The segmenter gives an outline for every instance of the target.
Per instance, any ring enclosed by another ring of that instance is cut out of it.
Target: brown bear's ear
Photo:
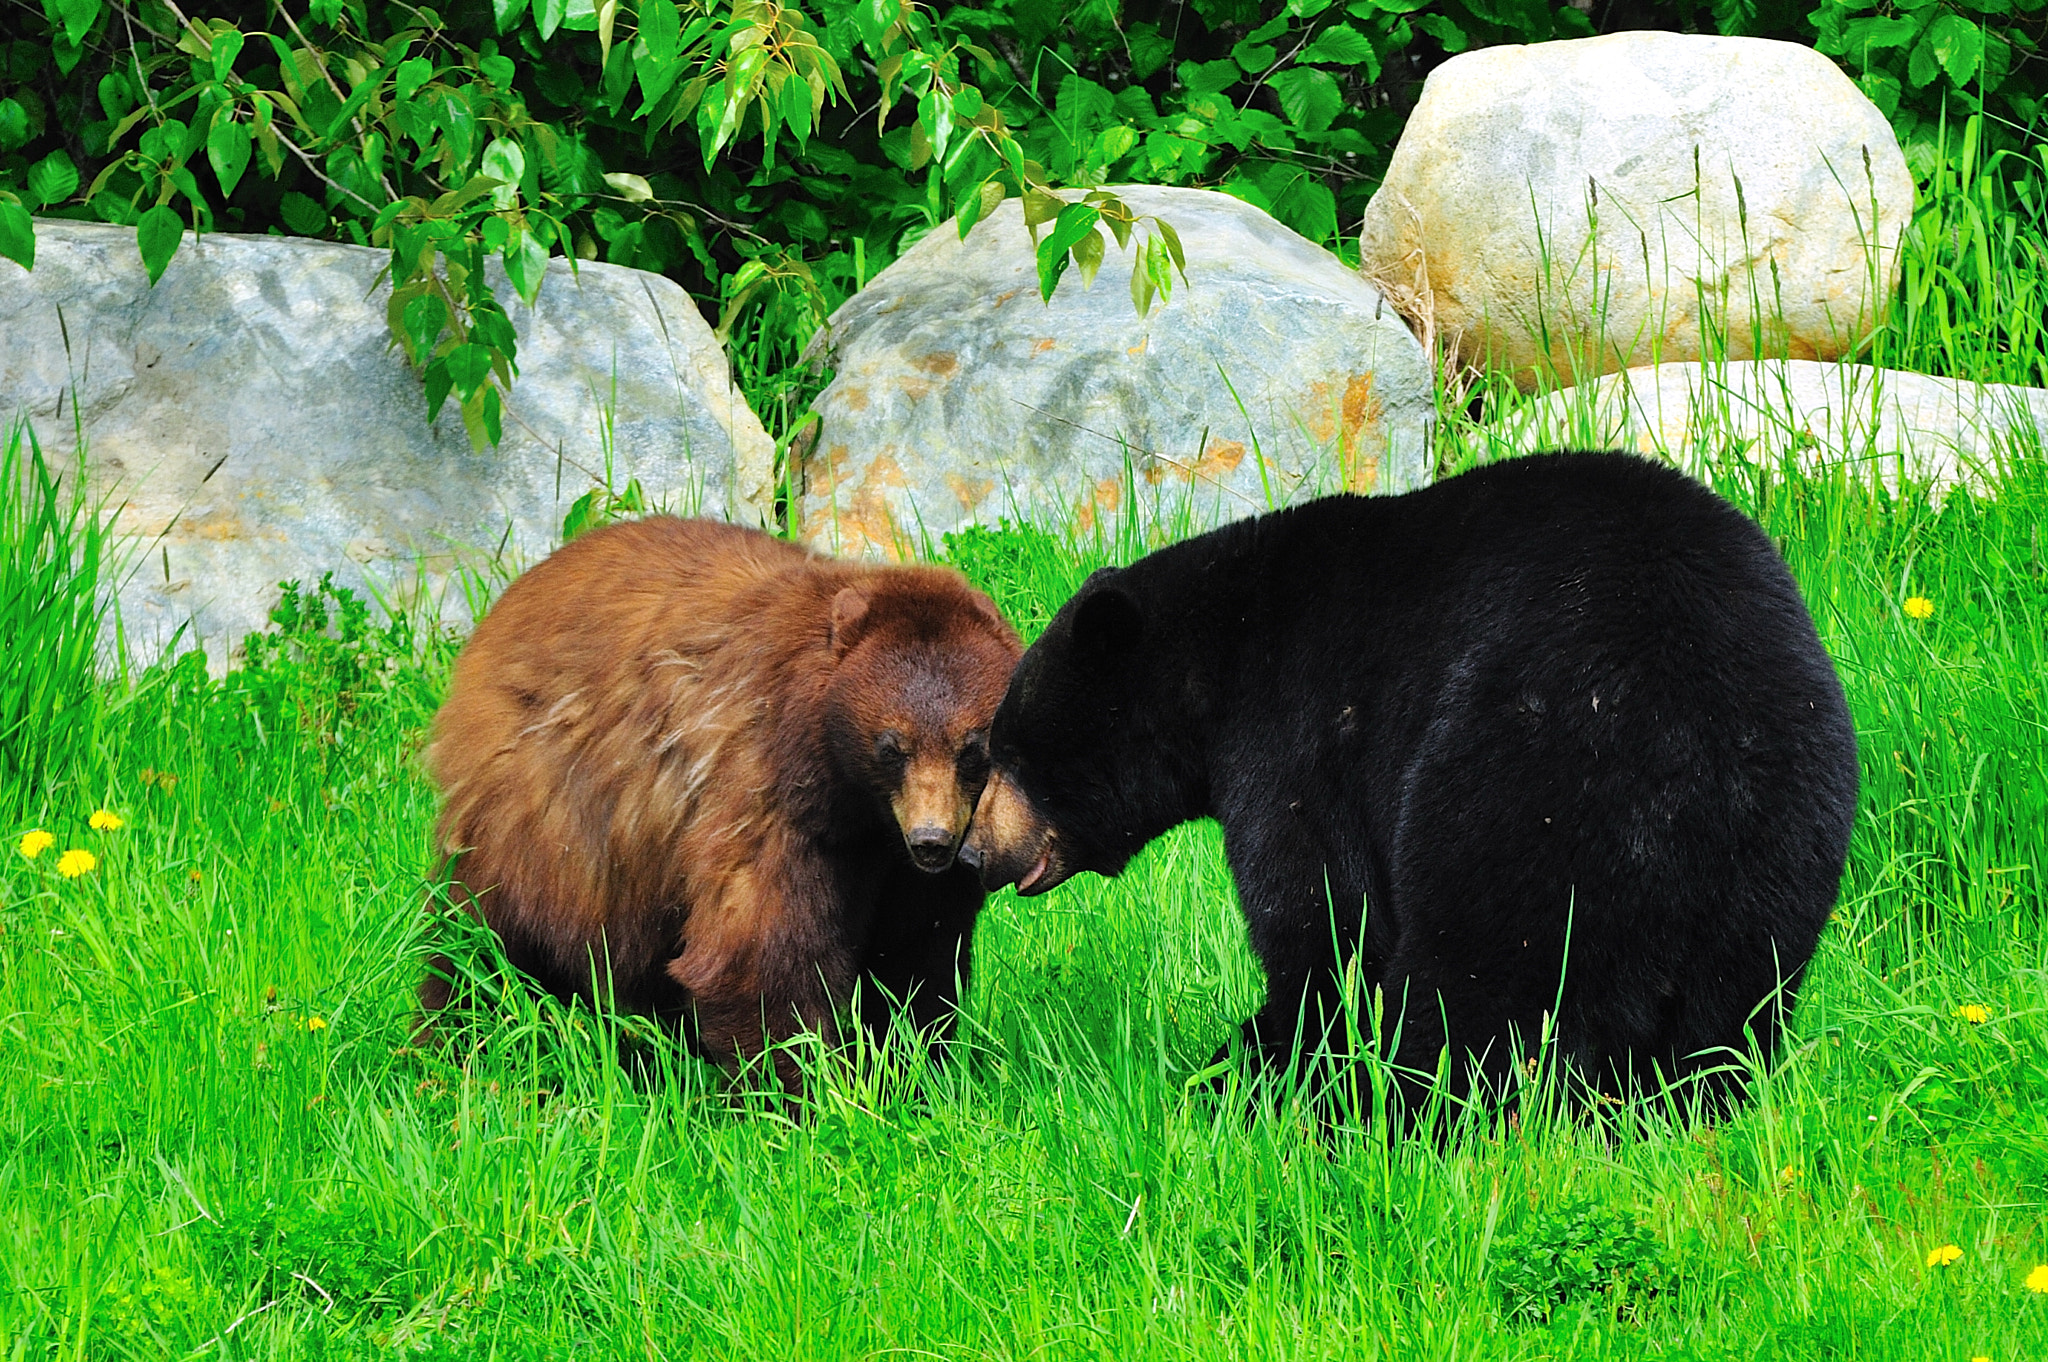
[[[849,586],[840,590],[833,598],[830,615],[830,642],[835,658],[842,657],[858,640],[869,609],[870,599],[866,592],[859,587]]]

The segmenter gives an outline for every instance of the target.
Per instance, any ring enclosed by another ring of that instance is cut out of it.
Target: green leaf
[[[525,173],[525,160],[523,148],[512,138],[500,137],[494,139],[486,148],[481,160],[480,172],[501,182],[492,192],[494,206],[501,211],[509,210],[516,201],[519,183]]]
[[[183,222],[175,210],[168,205],[159,204],[143,214],[137,225],[137,245],[152,287],[156,284],[179,248],[184,228]]]
[[[35,242],[32,218],[26,209],[17,203],[0,201],[0,256],[12,260],[25,269],[33,269],[35,251]]]
[[[469,401],[478,389],[489,377],[491,370],[491,355],[483,345],[466,343],[457,347],[446,356],[448,374],[465,403]]]
[[[639,13],[639,41],[649,59],[663,65],[673,63],[678,55],[682,24],[680,12],[673,0],[643,0]]]
[[[444,357],[432,361],[423,373],[428,419],[430,423],[436,419],[452,389],[453,381],[449,373],[447,362]]]
[[[1907,46],[1918,34],[1922,25],[1918,19],[1907,17],[1872,17],[1853,20],[1844,28],[1844,41],[1848,55],[1865,61],[1869,52]]]
[[[1137,143],[1137,131],[1126,125],[1118,125],[1103,130],[1096,138],[1088,159],[1095,165],[1106,169],[1127,154]]]
[[[1343,107],[1342,93],[1331,72],[1315,68],[1296,67],[1277,74],[1269,81],[1291,123],[1304,132],[1312,134],[1324,132]]]
[[[1467,49],[1471,40],[1458,25],[1447,17],[1439,14],[1423,14],[1417,16],[1411,21],[1414,27],[1434,37],[1447,54],[1456,54]]]
[[[501,412],[501,399],[495,386],[488,386],[463,404],[462,411],[465,425],[473,446],[478,452],[489,446],[495,446],[502,441]]]
[[[1952,11],[1939,16],[1928,29],[1927,43],[1952,81],[1959,87],[1965,86],[1977,75],[1984,48],[1983,31],[1978,25]]]
[[[520,16],[526,11],[528,0],[491,0],[496,29],[499,34],[507,33],[516,24]]]
[[[327,229],[329,218],[327,212],[312,198],[296,191],[286,191],[281,195],[279,205],[280,216],[294,233],[304,236],[318,236]]]
[[[562,23],[567,9],[567,0],[534,0],[534,14],[540,38],[544,41],[550,40]]]
[[[1090,230],[1070,247],[1074,263],[1081,273],[1084,289],[1091,286],[1104,257],[1105,243],[1102,233],[1098,230]]]
[[[17,99],[11,97],[0,100],[0,151],[9,150],[28,141],[29,131],[27,110]]]
[[[1327,9],[1335,0],[1287,0],[1286,11],[1301,18],[1310,18]]]
[[[447,308],[438,294],[429,292],[411,300],[405,306],[402,316],[405,335],[410,342],[415,363],[432,355],[446,323]]]
[[[397,69],[394,87],[394,97],[399,103],[409,102],[434,75],[434,63],[426,57],[414,57],[400,63]]]
[[[1086,236],[1093,234],[1101,215],[1099,209],[1085,203],[1067,204],[1060,212],[1052,230],[1036,248],[1042,296],[1049,300],[1068,262],[1068,252]]]
[[[604,183],[620,196],[630,202],[645,202],[653,199],[653,192],[647,180],[636,174],[624,172],[611,172],[602,176]]]
[[[223,108],[218,112],[208,135],[207,151],[209,160],[220,182],[224,196],[231,196],[249,162],[252,152],[252,135],[247,124],[232,120],[229,108]]]
[[[1179,80],[1189,94],[1217,93],[1238,82],[1242,78],[1237,62],[1227,59],[1207,62],[1183,62],[1178,69]]]
[[[519,231],[504,251],[504,265],[507,276],[522,299],[530,306],[534,304],[545,277],[549,254],[530,231]]]
[[[1245,41],[1235,45],[1232,50],[1232,58],[1247,75],[1257,75],[1269,69],[1274,63],[1278,55],[1277,48],[1270,44],[1256,43]]]
[[[814,112],[812,87],[802,79],[791,79],[785,85],[782,97],[782,115],[801,149],[807,147]]]
[[[1924,37],[1913,49],[1908,64],[1908,77],[1914,88],[1924,88],[1937,78],[1941,69],[1939,60],[1935,55],[1931,44]]]
[[[1348,23],[1340,23],[1322,32],[1298,55],[1299,62],[1347,65],[1369,64],[1375,77],[1379,67],[1378,56],[1370,40]]]
[[[41,208],[62,202],[76,192],[80,181],[79,172],[67,153],[60,149],[50,153],[31,167],[28,173],[26,185],[29,196]]]
[[[234,64],[244,44],[244,35],[237,29],[230,27],[215,33],[212,40],[211,54],[212,66],[216,81],[225,84],[231,79]]]
[[[62,20],[65,44],[76,48],[94,25],[102,8],[101,0],[54,0],[55,15]]]

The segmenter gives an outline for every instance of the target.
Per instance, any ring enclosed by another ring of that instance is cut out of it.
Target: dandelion
[[[32,860],[55,844],[55,836],[48,831],[38,828],[25,833],[18,842],[18,850],[21,856]]]
[[[1903,611],[1910,618],[1917,620],[1925,620],[1931,617],[1935,609],[1933,601],[1927,597],[1915,595],[1906,599],[1903,604]]]
[[[1974,1025],[1982,1025],[1990,1019],[1990,1010],[1981,1004],[1971,1003],[1957,1006],[1952,1011],[1952,1015]]]
[[[316,1032],[327,1029],[327,1021],[316,1015],[308,1017],[306,1025],[309,1032]]]
[[[1952,1244],[1943,1244],[1929,1251],[1926,1260],[1927,1267],[1948,1267],[1963,1258],[1963,1252],[1959,1246]]]
[[[1789,1164],[1778,1170],[1778,1178],[1782,1185],[1790,1186],[1799,1178],[1799,1170],[1797,1166]]]
[[[71,849],[63,853],[58,860],[56,867],[60,875],[68,879],[75,879],[93,871],[98,863],[97,857],[90,851],[82,849]]]
[[[2025,1280],[2024,1284],[2027,1290],[2039,1294],[2048,1294],[2048,1264],[2040,1264],[2035,1266]]]
[[[89,819],[89,826],[95,831],[115,831],[124,826],[124,821],[119,815],[108,809],[102,808],[93,813]]]
[[[202,872],[197,868],[193,868],[188,873],[188,881],[195,885],[201,882],[203,878]]]

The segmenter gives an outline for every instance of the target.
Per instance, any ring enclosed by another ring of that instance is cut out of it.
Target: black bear
[[[1569,453],[1499,462],[1397,498],[1332,497],[1225,527],[1091,577],[1025,654],[991,727],[993,765],[963,852],[987,883],[1037,895],[1083,869],[1112,876],[1161,831],[1205,814],[1219,819],[1253,947],[1268,973],[1268,1002],[1243,1028],[1247,1049],[1269,1069],[1335,1032],[1347,962],[1382,999],[1381,1043],[1414,1101],[1448,1049],[1451,1091],[1504,1093],[1550,1019],[1556,1057],[1604,1092],[1642,1092],[1690,1076],[1711,1104],[1737,1096],[1750,1035],[1768,1056],[1838,892],[1858,789],[1855,738],[1841,687],[1795,584],[1767,535],[1726,502],[1679,472],[1628,455]]]
[[[947,1029],[984,891],[954,856],[988,771],[986,729],[1022,646],[990,600],[949,569],[834,562],[762,533],[724,524],[659,517],[603,528],[574,540],[513,583],[480,623],[457,661],[449,696],[436,717],[426,763],[446,796],[437,835],[458,901],[495,929],[513,963],[559,994],[590,994],[594,968],[619,1004],[686,1027],[703,1053],[731,1067],[758,1054],[767,1039],[811,1029],[826,1034],[860,978],[870,1027],[892,1016],[883,994],[906,1000],[920,1029]],[[450,997],[442,961],[420,989],[430,1015]],[[776,1058],[782,1082],[797,1085],[787,1053]]]

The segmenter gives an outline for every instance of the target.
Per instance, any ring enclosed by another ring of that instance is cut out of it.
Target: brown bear
[[[759,532],[715,522],[656,517],[586,533],[513,582],[463,647],[425,759],[446,800],[436,832],[452,897],[495,930],[510,961],[560,997],[608,991],[619,1007],[655,1015],[729,1069],[801,1030],[835,1036],[834,1014],[860,989],[864,1022],[880,1031],[902,1003],[919,1029],[948,1031],[984,890],[954,856],[989,771],[987,730],[1022,647],[991,601],[949,569],[835,562]],[[420,991],[428,1017],[450,1000],[446,959],[438,959]],[[794,1089],[796,1066],[778,1053],[778,1075]]]

